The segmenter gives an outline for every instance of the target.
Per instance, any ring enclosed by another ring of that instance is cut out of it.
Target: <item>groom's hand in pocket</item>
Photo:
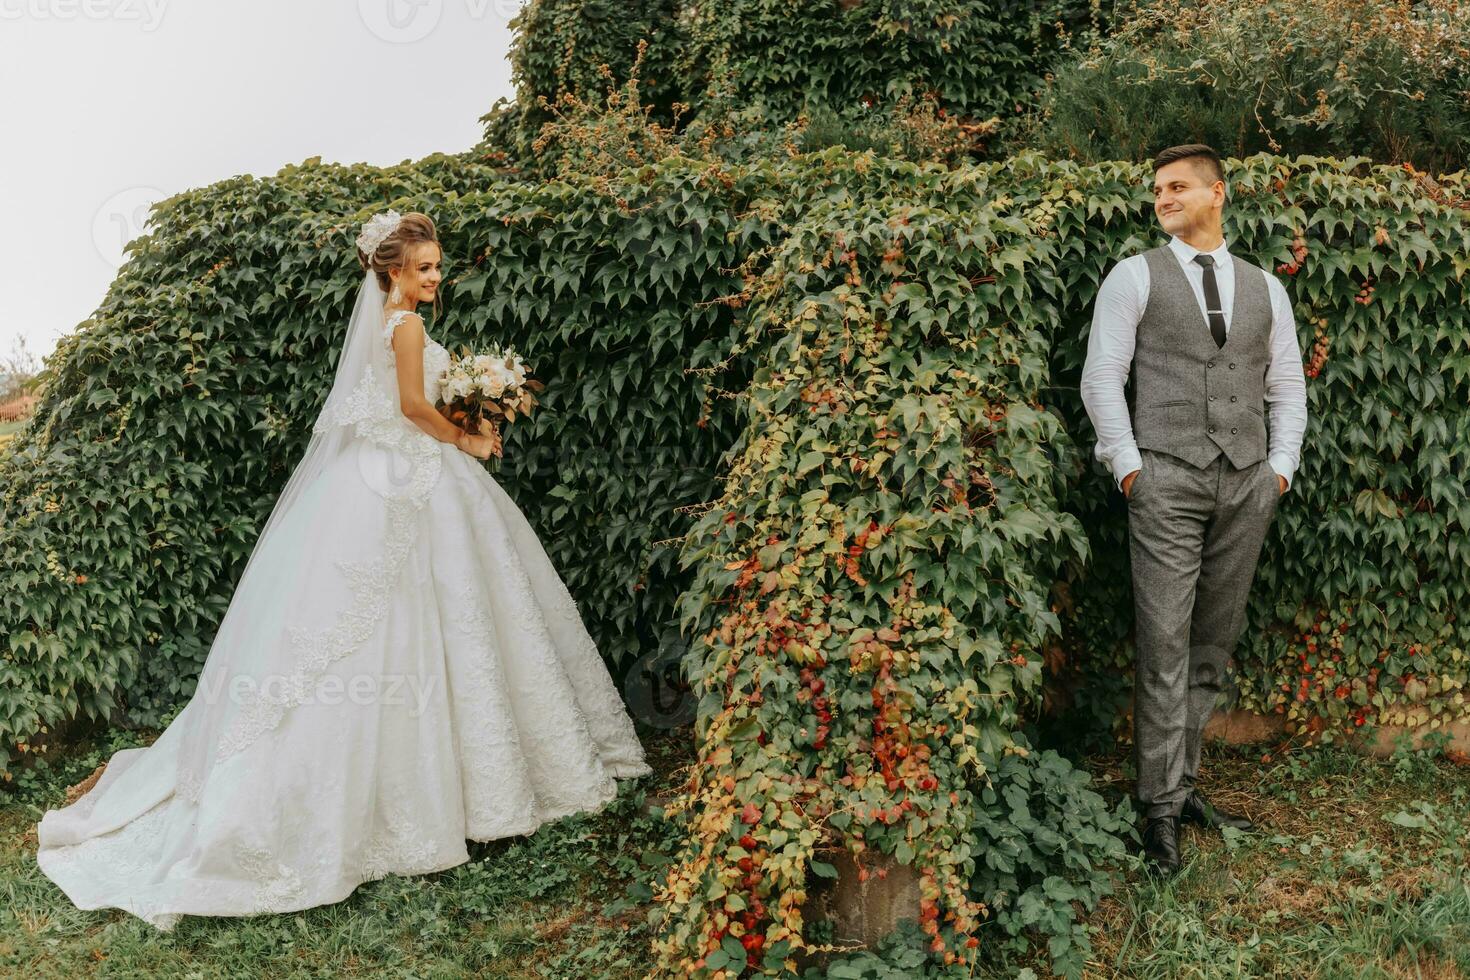
[[[1141,470],[1136,469],[1124,477],[1121,484],[1121,488],[1126,498],[1131,498],[1131,488],[1136,477]]]

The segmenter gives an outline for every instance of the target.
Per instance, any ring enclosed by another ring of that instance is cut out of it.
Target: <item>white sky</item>
[[[481,137],[479,119],[499,97],[513,97],[508,57],[511,21],[522,0],[0,0],[0,359],[22,338],[38,361],[98,307],[122,259],[121,245],[141,231],[148,203],[243,172],[264,177],[317,154],[329,162],[387,164],[470,148]]]

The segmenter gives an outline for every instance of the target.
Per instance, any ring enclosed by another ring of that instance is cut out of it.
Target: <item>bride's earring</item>
[[[395,304],[400,302],[402,299],[402,295],[397,283],[394,283],[390,296],[390,302]]]

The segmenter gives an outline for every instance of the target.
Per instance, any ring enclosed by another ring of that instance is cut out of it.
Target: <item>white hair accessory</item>
[[[401,215],[395,210],[391,210],[375,215],[365,223],[362,231],[356,240],[357,247],[366,256],[371,259],[382,242],[400,225]]]

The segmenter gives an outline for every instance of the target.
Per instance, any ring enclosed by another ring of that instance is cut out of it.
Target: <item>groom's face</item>
[[[1213,172],[1206,163],[1193,159],[1183,159],[1164,165],[1155,172],[1154,187],[1156,217],[1165,232],[1183,237],[1194,231],[1202,231],[1218,227],[1224,200],[1224,186],[1222,181],[1213,179]]]

